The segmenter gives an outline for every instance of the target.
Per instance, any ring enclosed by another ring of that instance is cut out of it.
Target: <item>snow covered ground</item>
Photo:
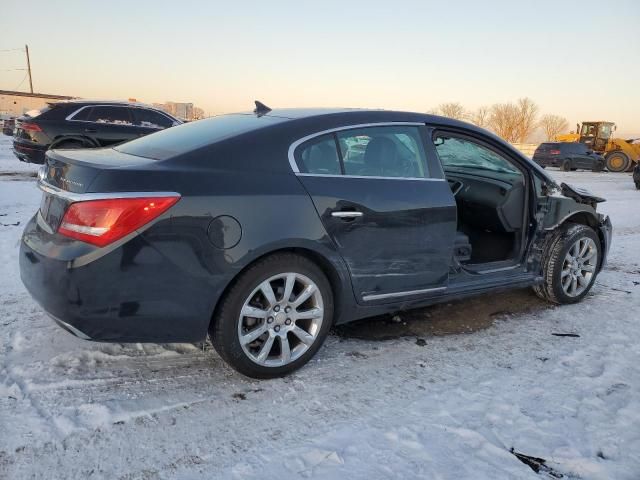
[[[0,136],[0,478],[194,479],[199,478],[337,478],[518,479],[555,478],[546,473],[537,474],[509,450],[545,459],[552,471],[569,479],[640,479],[640,196],[628,174],[553,171],[557,178],[587,187],[610,200],[599,208],[612,216],[615,232],[609,264],[590,295],[582,304],[554,308],[539,301],[527,290],[400,314],[403,321],[360,322],[331,336],[313,362],[289,378],[255,382],[230,370],[211,349],[189,344],[159,345],[118,345],[83,342],[54,325],[28,295],[20,282],[17,261],[18,244],[24,222],[38,209],[40,195],[31,176],[35,167],[19,163],[10,152],[10,138]],[[579,337],[555,336],[569,332]]]

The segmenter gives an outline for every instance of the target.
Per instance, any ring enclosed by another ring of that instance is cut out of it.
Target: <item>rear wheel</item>
[[[542,275],[544,280],[542,284],[534,287],[535,292],[541,297],[554,303],[563,304],[579,302],[588,293],[595,281],[601,254],[599,240],[594,230],[587,226],[579,224],[569,224],[553,234],[546,246],[542,261]]]
[[[86,148],[81,142],[72,140],[66,140],[57,144],[53,147],[51,148],[56,149],[79,149]]]
[[[565,171],[570,171],[572,168],[572,164],[570,159],[566,159],[562,164],[562,170]]]
[[[311,359],[323,343],[331,326],[333,317],[333,299],[330,284],[320,268],[305,257],[287,253],[273,255],[259,261],[240,276],[221,302],[214,317],[210,330],[213,345],[224,360],[242,374],[255,378],[271,378],[283,376],[301,367]]]
[[[631,166],[631,161],[629,157],[623,152],[618,151],[610,153],[606,157],[606,165],[608,170],[612,172],[624,172]]]

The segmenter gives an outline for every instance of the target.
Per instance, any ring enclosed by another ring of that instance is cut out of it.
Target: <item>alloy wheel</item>
[[[311,279],[299,273],[287,272],[270,277],[255,288],[245,301],[240,313],[238,325],[238,337],[243,350],[250,360],[262,366],[273,367],[283,366],[293,362],[302,356],[315,342],[320,331],[324,316],[323,299],[319,288]]]
[[[589,286],[596,269],[598,251],[594,241],[590,238],[584,237],[577,240],[569,249],[564,259],[561,275],[561,282],[563,290],[569,297],[576,297],[583,293]]]

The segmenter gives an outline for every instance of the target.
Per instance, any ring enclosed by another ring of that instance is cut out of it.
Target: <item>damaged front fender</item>
[[[555,230],[567,222],[580,223],[589,226],[594,229],[600,238],[601,246],[601,254],[600,268],[605,264],[612,238],[612,226],[609,217],[597,212],[597,204],[607,201],[603,198],[595,195],[585,189],[562,183],[560,187],[554,188],[546,198],[546,206],[542,225],[542,229],[547,232]]]

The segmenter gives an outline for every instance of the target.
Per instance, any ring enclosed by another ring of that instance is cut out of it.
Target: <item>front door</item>
[[[316,137],[299,146],[295,152],[299,178],[311,196],[323,223],[349,268],[355,294],[360,303],[397,301],[435,294],[446,288],[456,232],[456,205],[451,190],[440,172],[429,172],[422,135],[422,127],[415,125],[390,125],[342,130]]]

